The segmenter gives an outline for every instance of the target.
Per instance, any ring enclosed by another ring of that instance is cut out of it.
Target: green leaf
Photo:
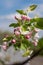
[[[34,47],[31,41],[27,40],[24,36],[24,38],[22,38],[22,43],[25,48],[26,49],[30,47],[30,49],[34,49]]]
[[[28,50],[21,56],[25,57],[29,55],[30,55],[30,50]]]
[[[20,49],[25,50],[26,49],[23,43],[21,43],[21,45]]]
[[[32,22],[30,23],[37,22],[36,20],[38,19],[36,18],[37,19],[33,18],[29,21]]]
[[[8,42],[9,41],[14,38],[11,36],[6,38]]]
[[[20,14],[27,15],[23,10],[15,10]]]
[[[43,18],[37,18],[36,21],[37,22],[36,27],[40,29],[43,29]]]
[[[43,48],[43,38],[40,38],[38,44],[40,48]]]
[[[17,23],[13,23],[8,26],[10,27],[18,27],[20,25]]]
[[[36,9],[37,5],[31,5],[29,8],[30,11],[32,11]]]

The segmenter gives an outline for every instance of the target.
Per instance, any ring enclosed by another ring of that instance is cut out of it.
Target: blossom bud
[[[16,40],[14,38],[11,42],[15,44],[16,42]]]
[[[26,20],[29,21],[30,19],[31,18],[24,15],[23,15],[21,16],[22,20]]]
[[[15,27],[14,32],[17,30]]]
[[[29,35],[25,35],[26,39],[30,39],[31,36]]]
[[[19,31],[15,31],[15,35],[17,36],[21,34],[20,33]]]
[[[4,45],[7,45],[7,42],[3,42]]]
[[[18,20],[18,19],[15,15],[15,19]]]
[[[21,28],[19,27],[17,27],[17,29],[19,32]]]
[[[8,46],[4,45],[1,47],[5,50],[8,48],[6,47]]]
[[[21,16],[20,15],[16,15],[15,18],[17,20],[21,20]]]
[[[35,41],[33,41],[34,46],[37,46],[37,42]]]

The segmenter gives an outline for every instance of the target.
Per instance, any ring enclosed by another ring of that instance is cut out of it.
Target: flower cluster
[[[14,32],[12,36],[5,35],[5,39],[4,37],[3,42],[2,48],[5,50],[7,50],[12,44],[17,51],[18,49],[21,50],[19,49],[26,50],[35,50],[35,48],[36,48],[38,44],[38,40],[39,38],[38,33],[39,29],[37,27],[37,18],[33,18],[29,17],[26,13],[25,14],[23,10],[17,10],[17,12],[19,13],[19,17],[17,13],[17,17],[16,15],[14,18],[17,22],[15,23],[11,23],[9,26],[14,28]],[[34,5],[32,10],[32,5],[30,9],[33,11],[35,9],[35,5]]]
[[[26,41],[32,42],[30,44],[34,45],[32,46],[37,46],[38,39],[38,35],[36,39],[35,36],[36,35],[38,31],[37,28],[34,27],[32,30],[32,24],[31,26],[27,25],[26,30],[25,27],[26,25],[24,24],[30,24],[32,22],[30,21],[31,19],[29,16],[25,15],[21,15],[21,17],[19,19],[16,15],[15,18],[18,22],[20,25],[16,27],[14,29],[14,35],[10,38],[12,39],[8,40],[9,36],[7,35],[4,36],[6,37],[2,40],[4,41],[2,47],[5,51],[9,46],[10,44],[15,46],[17,48],[15,49],[21,48],[21,44],[25,44],[24,45],[26,44],[22,42],[25,40]],[[29,44],[28,42],[26,45]],[[26,49],[28,48],[27,46]],[[20,22],[19,23],[19,21],[20,21]],[[16,24],[16,23],[15,22],[15,24]],[[22,24],[20,24],[20,23],[21,23]],[[22,38],[23,38],[23,39],[22,40]]]

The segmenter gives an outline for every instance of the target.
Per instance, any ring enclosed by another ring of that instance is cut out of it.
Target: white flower
[[[40,30],[41,29],[35,28],[35,31],[39,32]]]
[[[36,39],[40,38],[39,37],[38,33],[36,33],[35,36]]]

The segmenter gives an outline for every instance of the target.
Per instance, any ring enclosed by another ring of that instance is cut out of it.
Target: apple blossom
[[[8,44],[6,43],[8,42],[3,42],[4,45]]]
[[[33,41],[34,46],[37,46],[37,41]]]
[[[39,38],[39,36],[37,32],[34,37],[37,39]]]
[[[24,15],[21,16],[22,20],[25,20],[30,21],[30,17],[28,17]]]
[[[20,35],[20,32],[18,31],[16,31],[14,32],[16,36]]]
[[[20,31],[22,29],[19,27],[17,27],[17,30]]]
[[[2,47],[5,51],[7,48],[7,46],[6,45],[2,45]]]
[[[27,34],[28,35],[25,35],[26,40],[27,39],[30,39],[31,37],[31,36]]]
[[[34,29],[35,32],[39,32],[40,30],[37,28]]]
[[[17,28],[14,28],[14,32],[17,31]]]
[[[21,20],[21,16],[20,15],[16,15],[15,18],[17,20]]]
[[[16,42],[16,40],[14,38],[11,42],[15,44]]]

